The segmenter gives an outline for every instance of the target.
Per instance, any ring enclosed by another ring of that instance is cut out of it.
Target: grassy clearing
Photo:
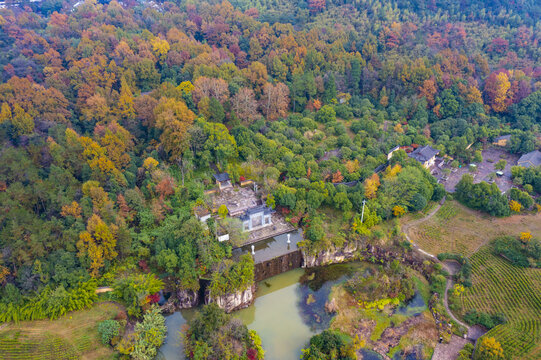
[[[495,218],[467,208],[455,201],[447,201],[433,217],[410,228],[409,232],[410,238],[424,250],[434,254],[445,252],[450,252],[462,254],[468,256],[475,252],[479,247],[498,236],[505,235],[517,236],[522,231],[529,231],[533,234],[541,234],[541,214],[531,215],[516,215],[505,218]],[[406,216],[402,223],[416,220]]]
[[[91,309],[73,312],[57,320],[52,321],[46,320],[27,322],[22,322],[18,324],[9,324],[0,331],[0,357],[7,360],[24,359],[52,359],[56,360],[65,359],[109,359],[113,357],[113,352],[111,348],[101,344],[97,331],[97,323],[103,320],[114,318],[121,309],[118,305],[111,303],[98,303]]]
[[[472,287],[466,289],[462,299],[462,315],[472,309],[492,314],[501,313],[505,315],[507,323],[494,327],[486,336],[494,336],[502,345],[507,355],[514,359],[539,359],[541,355],[541,269],[523,268],[516,267],[500,257],[493,255],[488,246],[484,246],[475,254],[471,257],[472,269]]]

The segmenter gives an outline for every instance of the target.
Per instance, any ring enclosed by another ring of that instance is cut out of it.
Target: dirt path
[[[454,283],[451,276],[450,275],[447,279],[447,283],[445,292],[444,297],[444,305],[446,309],[447,312],[452,319],[460,325],[464,327],[470,331],[470,327],[455,317],[451,311],[448,305],[448,293]]]
[[[410,237],[408,233],[408,231],[410,228],[415,226],[429,219],[436,214],[439,209],[441,208],[442,204],[442,203],[436,206],[431,212],[424,217],[408,223],[403,225],[402,227],[402,231],[406,237],[407,240],[412,244],[414,249],[424,254],[425,255],[437,260],[436,256],[425,251],[418,246]]]
[[[402,231],[406,237],[407,240],[412,244],[414,249],[427,256],[431,258],[437,262],[442,264],[443,266],[450,274],[447,278],[447,282],[444,297],[444,305],[449,316],[457,323],[462,326],[466,328],[469,333],[470,327],[459,320],[454,316],[450,309],[448,305],[448,292],[451,288],[453,286],[453,282],[452,278],[453,270],[443,262],[439,261],[439,259],[433,254],[427,252],[422,249],[410,238],[408,234],[408,230],[412,227],[424,222],[434,216],[441,207],[445,201],[445,199],[428,214],[424,217],[408,223],[402,226]]]

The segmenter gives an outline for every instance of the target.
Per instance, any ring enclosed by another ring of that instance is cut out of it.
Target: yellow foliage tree
[[[374,198],[380,185],[380,179],[378,174],[375,172],[372,176],[365,181],[365,196],[370,199]]]
[[[167,40],[159,38],[160,37],[155,37],[155,38],[151,40],[151,43],[154,54],[160,59],[160,61],[164,62],[170,49],[170,46]]]
[[[529,232],[521,232],[520,235],[520,240],[525,243],[529,242],[532,238],[532,234]]]
[[[116,245],[116,239],[112,231],[98,215],[94,214],[88,221],[86,231],[80,233],[77,247],[79,250],[79,256],[88,256],[91,261],[90,267],[92,276],[95,277],[99,274],[99,270],[104,266],[104,261],[113,259],[118,255],[115,249]]]
[[[32,133],[34,129],[34,121],[31,115],[27,113],[24,109],[17,104],[14,105],[11,121],[18,135],[28,135]]]
[[[6,103],[2,103],[2,105],[0,111],[0,124],[1,124],[6,121],[11,121],[12,115],[11,109],[9,105]]]
[[[135,116],[134,103],[134,99],[133,94],[125,78],[122,78],[121,83],[121,90],[118,102],[117,104],[118,108],[118,112],[120,116],[124,119],[133,119]]]
[[[191,95],[192,92],[194,88],[194,85],[189,81],[182,81],[177,87],[177,89],[181,91],[186,95]]]
[[[509,206],[512,211],[519,213],[521,211],[522,207],[522,205],[518,202],[514,200],[512,200],[509,202]]]
[[[360,164],[357,158],[353,160],[350,160],[346,161],[345,166],[349,174],[359,171],[357,170],[360,170]]]
[[[489,92],[492,102],[492,109],[496,112],[502,112],[506,110],[508,105],[507,103],[508,95],[511,85],[508,76],[505,72],[501,72],[495,75],[495,80],[491,81],[492,82],[487,81],[490,85],[487,84],[485,91]],[[493,78],[490,77],[489,80]]]
[[[482,339],[476,354],[475,359],[484,360],[497,360],[505,358],[503,349],[501,345],[495,338],[491,337],[486,337]]]
[[[221,218],[224,219],[226,219],[225,218],[229,212],[227,206],[223,204],[218,208],[218,213]]]
[[[463,294],[465,290],[464,286],[459,284],[455,284],[453,288],[453,295],[458,297],[459,296]]]
[[[7,277],[10,273],[10,271],[5,267],[1,265],[0,266],[0,284],[3,284]]]
[[[147,170],[152,170],[154,169],[158,166],[159,162],[153,158],[151,157],[149,157],[145,159],[143,163],[143,167]]]
[[[393,210],[393,214],[395,217],[399,217],[405,214],[406,211],[405,210],[402,206],[396,205],[398,206],[394,206],[392,210]]]
[[[162,98],[154,110],[156,117],[156,124],[158,128],[162,129],[162,134],[160,138],[165,150],[170,154],[172,160],[179,161],[187,145],[188,136],[187,131],[195,119],[195,114],[188,108],[184,102],[169,98]]]
[[[384,175],[383,177],[385,180],[394,178],[397,174],[401,172],[402,168],[400,164],[395,164],[393,167],[389,166],[387,168],[384,173]]]
[[[72,203],[68,205],[64,205],[62,208],[61,214],[63,217],[72,216],[76,218],[80,218],[82,210],[79,204],[75,201],[72,202]]]

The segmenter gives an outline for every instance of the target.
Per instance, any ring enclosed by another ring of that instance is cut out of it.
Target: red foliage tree
[[[313,14],[323,11],[326,7],[326,0],[309,0],[308,3],[308,7],[312,15]]]

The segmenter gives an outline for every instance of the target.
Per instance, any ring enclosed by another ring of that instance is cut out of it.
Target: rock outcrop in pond
[[[177,290],[173,292],[171,296],[168,300],[162,307],[163,313],[172,313],[179,310],[184,309],[195,307],[199,304],[199,296],[197,291],[181,289],[177,289]]]
[[[227,294],[219,296],[212,296],[208,290],[205,296],[205,304],[216,303],[219,307],[223,309],[228,313],[237,310],[245,308],[251,305],[255,298],[255,292],[256,288],[255,284],[245,290]]]

